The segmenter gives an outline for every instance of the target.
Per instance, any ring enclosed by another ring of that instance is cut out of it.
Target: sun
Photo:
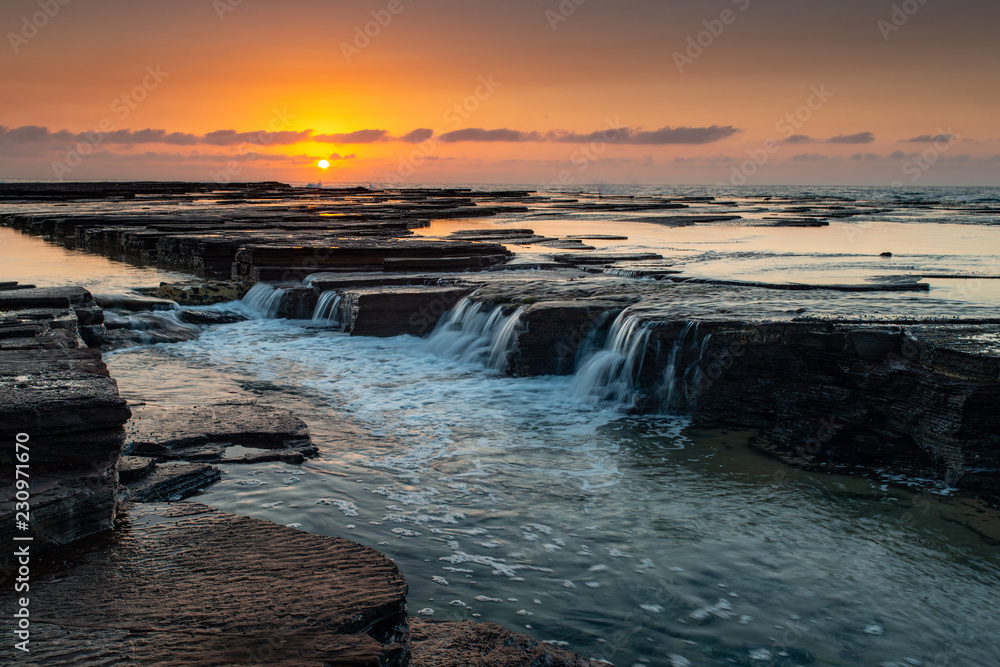
[[[324,170],[329,168],[330,167],[330,163],[327,159],[322,159],[317,162],[319,168]]]

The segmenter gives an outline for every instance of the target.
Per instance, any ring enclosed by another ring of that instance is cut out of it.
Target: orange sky
[[[985,0],[910,0],[895,4],[863,0],[823,3],[788,0],[647,1],[629,0],[514,0],[489,3],[482,0],[292,0],[179,0],[164,2],[113,0],[7,0],[0,8],[0,100],[0,178],[239,180],[572,183],[743,183],[1000,184],[1000,82],[999,7]],[[362,130],[383,130],[354,138],[314,141],[317,135],[346,134]],[[320,158],[332,158],[326,173],[315,166]],[[261,129],[301,135],[260,135]],[[593,143],[588,135],[614,129]]]

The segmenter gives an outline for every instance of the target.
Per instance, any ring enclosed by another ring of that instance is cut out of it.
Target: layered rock
[[[77,549],[72,570],[31,580],[32,659],[49,664],[83,660],[90,664],[192,665],[196,664],[405,665],[409,657],[405,598],[407,587],[396,566],[378,552],[342,539],[311,535],[263,521],[227,514],[198,504],[127,505],[121,527],[110,538]],[[12,591],[4,587],[4,608],[13,608]]]
[[[598,667],[609,663],[585,659],[573,653],[538,641],[524,634],[512,632],[498,625],[490,623],[456,622],[438,622],[415,618],[410,618],[410,631],[412,646],[411,667],[534,667],[543,665],[547,667]]]
[[[952,486],[992,499],[1000,499],[1000,441],[995,414],[990,407],[1000,401],[1000,355],[979,351],[974,353],[951,348],[938,327],[938,341],[925,340],[903,327],[853,327],[831,324],[790,323],[749,325],[736,323],[702,322],[697,325],[654,323],[637,382],[642,389],[640,404],[646,410],[666,409],[689,413],[699,422],[757,428],[763,432],[756,446],[792,464],[819,470],[841,470],[844,466],[936,477]]]
[[[171,410],[149,406],[134,407],[134,417],[129,426],[126,444],[127,451],[132,455],[152,457],[163,460],[207,461],[219,463],[248,463],[268,461],[284,461],[298,464],[318,452],[311,440],[306,423],[285,409],[255,404],[223,404]]]
[[[470,287],[441,288],[416,286],[412,287],[376,288],[365,288],[343,291],[344,301],[341,311],[346,316],[341,323],[351,335],[362,336],[388,337],[402,335],[423,336],[433,331],[441,317],[456,306],[458,302],[474,290]]]
[[[0,463],[11,472],[18,463],[27,466],[31,511],[27,527],[17,529],[17,536],[32,535],[34,552],[41,553],[111,528],[116,514],[117,464],[130,411],[103,362],[99,350],[86,348],[81,338],[81,322],[102,323],[104,315],[85,289],[77,288],[0,290]],[[15,482],[13,473],[5,476],[0,491],[0,539],[11,544],[15,531]],[[25,442],[17,449],[17,437]]]
[[[457,241],[368,240],[364,241],[343,241],[335,244],[302,246],[252,245],[241,248],[236,254],[232,276],[234,280],[269,281],[301,280],[314,273],[333,270],[346,271],[418,271],[457,272],[469,270],[477,271],[506,261],[511,254],[501,245]]]
[[[521,327],[511,359],[508,371],[518,376],[561,375],[572,373],[582,353],[596,349],[603,341],[602,333],[610,322],[620,313],[624,306],[612,302],[600,301],[548,301],[527,306],[521,317]]]

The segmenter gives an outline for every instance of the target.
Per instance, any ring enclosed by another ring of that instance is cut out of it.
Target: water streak
[[[504,315],[504,307],[498,306],[486,312],[481,303],[475,303],[465,297],[448,316],[443,318],[425,344],[425,349],[434,354],[466,363],[477,363],[501,372],[507,369],[510,357],[517,345],[518,336],[522,329],[521,317],[523,313],[521,307],[508,315]]]
[[[342,296],[338,293],[334,291],[324,291],[319,299],[313,315],[312,320],[316,322],[325,322],[334,325],[341,325],[341,316],[340,307],[342,300]]]
[[[580,397],[594,397],[602,401],[609,401],[625,407],[633,407],[638,397],[636,389],[637,380],[642,368],[650,333],[649,329],[639,317],[625,310],[616,319],[611,326],[604,349],[597,352],[584,359],[574,378],[573,393]]]
[[[264,283],[257,283],[242,299],[241,304],[245,312],[253,319],[276,319],[288,294],[288,290]]]

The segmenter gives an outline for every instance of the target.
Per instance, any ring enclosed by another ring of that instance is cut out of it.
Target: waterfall
[[[202,333],[202,327],[182,321],[179,315],[180,310],[170,310],[127,312],[111,310],[105,312],[105,326],[108,331],[109,344],[116,346],[133,343],[143,345],[178,342],[195,339]]]
[[[624,310],[613,322],[603,349],[592,354],[583,361],[575,375],[572,389],[575,395],[583,397],[591,396],[603,401],[611,401],[620,405],[634,405],[636,397],[635,385],[642,368],[650,332],[639,317]]]
[[[518,309],[509,315],[504,315],[504,309],[501,305],[485,313],[482,304],[472,302],[469,298],[464,298],[447,316],[443,317],[425,344],[425,349],[434,354],[466,363],[478,363],[501,372],[505,371],[521,330],[521,317],[523,309]]]
[[[275,319],[279,312],[288,293],[286,289],[277,288],[265,283],[258,283],[241,299],[241,304],[248,315],[254,319]]]
[[[320,297],[314,312],[312,319],[315,322],[325,322],[336,326],[341,324],[341,320],[340,305],[342,301],[342,296],[338,293],[334,291],[324,291]]]
[[[703,377],[702,363],[712,337],[710,333],[698,340],[698,323],[692,321],[686,323],[673,344],[663,376],[663,409],[669,413],[680,413],[689,412],[694,406],[700,393]]]

